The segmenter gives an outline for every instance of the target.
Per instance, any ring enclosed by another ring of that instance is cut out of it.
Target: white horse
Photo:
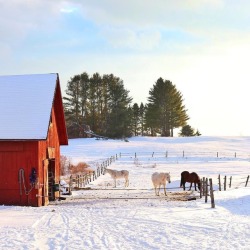
[[[155,192],[156,196],[159,196],[160,186],[163,185],[164,190],[164,194],[167,195],[166,192],[166,182],[171,183],[170,177],[170,173],[166,173],[162,172],[160,173],[157,172],[153,173],[151,178],[155,189]],[[157,186],[158,188],[158,193],[157,190]]]
[[[106,172],[110,174],[114,181],[114,187],[116,187],[116,179],[124,178],[125,180],[125,187],[128,187],[129,185],[129,171],[125,170],[117,171],[119,170],[114,170],[106,168],[105,172],[106,174]]]

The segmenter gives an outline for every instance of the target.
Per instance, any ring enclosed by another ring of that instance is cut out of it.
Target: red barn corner
[[[50,74],[25,75],[7,76],[0,76],[0,115],[1,119],[0,126],[0,204],[10,205],[33,206],[41,206],[48,205],[50,200],[54,200],[59,196],[58,187],[60,179],[60,145],[68,145],[68,138],[66,128],[59,78],[57,73]]]

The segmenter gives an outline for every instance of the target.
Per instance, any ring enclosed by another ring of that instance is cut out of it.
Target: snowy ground
[[[61,148],[61,153],[71,158],[73,162],[85,161],[95,168],[108,158],[117,154],[118,158],[109,168],[120,170],[125,169],[130,171],[130,184],[128,188],[124,188],[124,180],[119,180],[115,189],[113,182],[108,174],[102,175],[96,180],[87,186],[91,189],[75,191],[64,201],[58,201],[46,207],[36,208],[32,207],[0,206],[0,249],[120,249],[250,249],[250,183],[245,187],[247,177],[250,173],[250,137],[205,137],[183,138],[140,138],[129,138],[129,142],[109,140],[81,139],[70,140],[70,146]],[[183,170],[195,171],[202,177],[213,178],[215,193],[215,208],[211,208],[210,198],[206,204],[204,198],[199,199],[199,193],[194,191],[186,192],[179,188],[180,174]],[[161,189],[160,197],[155,196],[151,181],[151,174],[157,171],[165,171],[171,173],[171,182],[167,187],[167,197]],[[232,177],[232,187],[224,191],[218,191],[218,173],[222,176]],[[183,197],[196,197],[196,200],[186,201]]]

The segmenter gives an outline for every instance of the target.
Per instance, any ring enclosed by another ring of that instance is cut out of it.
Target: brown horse
[[[196,190],[196,183],[198,186],[199,191],[200,189],[201,183],[200,178],[198,174],[194,172],[190,173],[187,171],[183,171],[181,174],[181,178],[180,187],[184,186],[183,187],[183,190],[185,190],[185,183],[187,182],[191,183],[190,186],[189,190],[191,190],[192,185],[194,182],[195,188],[195,192]]]

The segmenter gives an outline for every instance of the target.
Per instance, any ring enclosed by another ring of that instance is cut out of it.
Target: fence
[[[160,152],[132,152],[120,153],[119,156],[122,157],[132,157],[136,158],[141,157],[154,157],[175,158],[196,158],[194,157],[212,158],[223,159],[221,158],[240,159],[250,159],[250,153],[234,152],[223,152],[213,151],[215,152],[209,151],[201,151],[203,152],[195,151],[197,152],[191,151],[184,151],[168,150],[170,151]]]
[[[232,176],[228,177],[230,178],[228,179],[226,175],[224,176],[223,181],[224,179],[223,185],[222,185],[221,174],[220,176],[219,174],[218,179],[218,187],[219,191],[222,191],[222,186],[223,186],[224,190],[225,192],[227,189],[227,185],[228,183],[228,187],[231,188],[233,183],[233,178]],[[238,180],[243,180],[245,181],[236,182],[235,188],[240,188],[238,187],[245,185],[243,186],[247,187],[249,180],[249,175],[246,177],[245,177],[239,179],[238,177]],[[229,184],[228,181],[229,180]]]
[[[208,200],[208,196],[210,196],[211,200],[211,207],[214,208],[215,208],[214,190],[212,181],[211,177],[208,181],[208,178],[203,177],[201,180],[200,197],[201,199],[204,195],[206,204]],[[223,185],[222,184],[221,177],[219,174],[218,179],[218,190],[221,191],[222,191],[222,185],[224,187],[224,191],[228,190],[227,189],[227,180],[228,180],[227,176],[224,176],[223,181],[224,179]],[[237,182],[237,184],[236,188],[237,188],[241,185],[244,184],[245,187],[247,187],[249,180],[249,175],[245,178],[241,178],[242,180],[244,179],[244,181],[240,182]],[[229,180],[229,184],[228,185],[230,189],[232,186],[232,176],[230,176]]]
[[[82,188],[84,187],[91,182],[95,180],[100,176],[104,174],[106,168],[111,165],[111,163],[118,159],[118,157],[117,155],[109,157],[107,160],[106,160],[102,162],[99,166],[95,167],[97,168],[91,172],[80,175],[71,175],[70,178],[70,182],[69,187],[70,185],[70,190],[72,190],[72,188]]]
[[[201,180],[200,197],[201,199],[203,195],[204,197],[205,195],[205,202],[206,204],[208,200],[208,196],[210,196],[211,200],[211,208],[215,208],[214,192],[212,178],[207,178],[203,177]]]

